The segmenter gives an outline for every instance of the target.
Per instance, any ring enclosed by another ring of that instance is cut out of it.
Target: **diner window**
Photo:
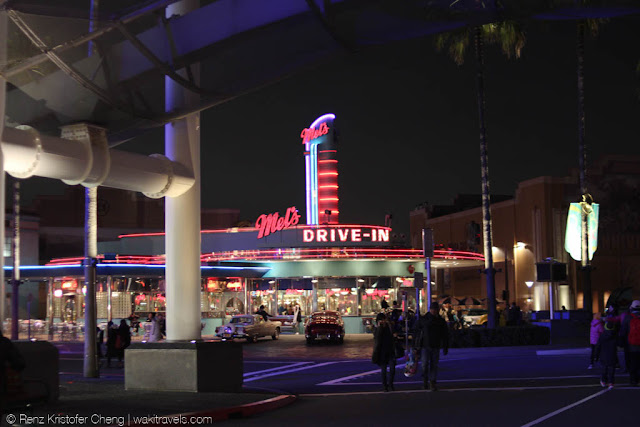
[[[223,279],[213,278],[209,277],[202,280],[201,311],[203,317],[214,317],[218,318],[230,315],[241,314],[245,312],[244,299],[244,286],[242,280],[237,278]]]
[[[278,292],[278,302],[277,315],[293,315],[295,305],[299,305],[302,312],[302,316],[306,316],[312,313],[313,299],[312,294],[312,290],[290,289],[276,291]]]
[[[389,307],[392,307],[392,304],[395,293],[393,289],[389,290],[366,288],[361,292],[361,315],[373,315],[382,311],[382,300],[386,301]]]
[[[275,300],[276,296],[275,294],[276,290],[270,289],[268,290],[258,290],[250,292],[250,313],[256,313],[262,305],[264,306],[266,311],[270,314],[275,315],[275,311],[274,308],[276,303]]]
[[[318,289],[318,310],[322,311],[325,310],[336,311],[345,316],[353,316],[358,315],[357,308],[358,303],[357,288],[334,288],[330,289]]]

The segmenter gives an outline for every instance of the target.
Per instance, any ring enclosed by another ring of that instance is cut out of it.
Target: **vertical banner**
[[[582,208],[581,203],[571,203],[569,209],[567,220],[565,239],[565,249],[575,261],[582,261],[581,244],[581,222]],[[597,249],[599,212],[599,203],[591,203],[591,212],[587,215],[588,231],[589,257],[590,261]]]

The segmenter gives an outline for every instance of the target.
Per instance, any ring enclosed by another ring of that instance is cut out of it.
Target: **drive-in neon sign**
[[[302,143],[307,143],[312,140],[324,135],[328,134],[329,128],[326,123],[321,123],[317,130],[314,127],[302,129],[304,130],[301,133]]]
[[[365,241],[378,242],[389,242],[389,229],[384,229],[368,228],[364,227],[360,228],[331,228],[312,228],[303,230],[303,241],[307,243],[310,242],[361,242]]]
[[[257,220],[255,226],[259,231],[257,239],[259,239],[272,233],[278,231],[295,226],[299,223],[300,216],[294,206],[287,209],[286,214],[282,217],[280,217],[278,212],[260,215]]]

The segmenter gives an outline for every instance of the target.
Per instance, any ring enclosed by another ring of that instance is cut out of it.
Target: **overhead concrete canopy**
[[[8,80],[6,116],[9,124],[30,125],[42,132],[57,134],[61,125],[83,121],[101,124],[108,129],[111,146],[125,141],[150,128],[160,126],[176,118],[217,105],[331,58],[377,44],[388,43],[503,20],[573,20],[591,18],[607,18],[640,13],[637,0],[593,0],[585,7],[573,0],[492,0],[480,2],[475,0],[404,0],[363,1],[359,0],[201,0],[199,10],[177,17],[164,19],[164,8],[177,0],[114,0],[97,2],[100,9],[91,11],[89,0],[59,0],[54,5],[48,0],[5,1],[3,13],[9,14],[8,61],[0,66],[0,74]],[[164,76],[201,95],[198,102],[175,111],[164,112]],[[182,77],[175,71],[197,62],[202,66],[199,85],[192,76]]]

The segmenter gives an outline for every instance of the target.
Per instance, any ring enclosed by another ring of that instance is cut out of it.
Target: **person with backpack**
[[[638,386],[640,379],[640,300],[634,300],[631,304],[628,316],[625,317],[621,326],[621,332],[626,338],[628,345],[628,364],[626,367],[629,373],[630,386]]]

